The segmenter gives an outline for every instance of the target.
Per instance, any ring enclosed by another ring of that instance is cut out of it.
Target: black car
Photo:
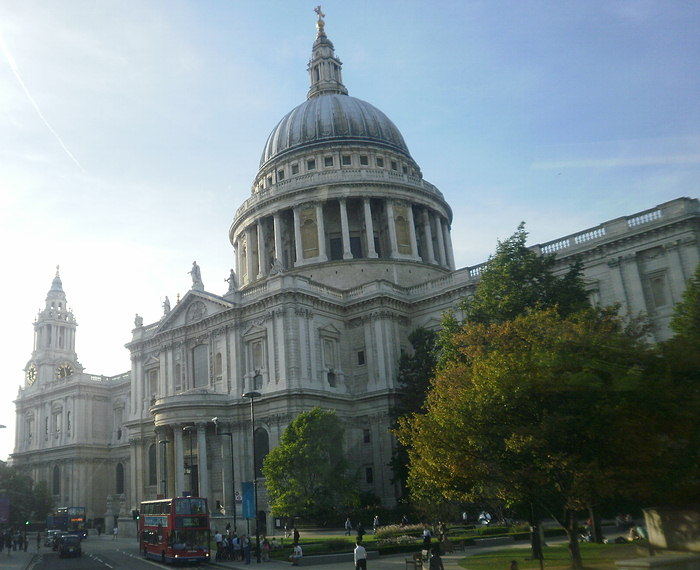
[[[63,535],[60,540],[58,549],[59,553],[59,557],[72,556],[81,556],[82,554],[80,537],[77,535]]]

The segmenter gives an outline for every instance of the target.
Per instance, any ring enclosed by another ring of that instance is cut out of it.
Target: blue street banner
[[[2,495],[0,498],[0,524],[8,524],[9,520],[9,512],[10,504],[9,497]]]
[[[242,505],[243,517],[247,519],[251,519],[255,518],[254,497],[254,489],[253,482],[241,482],[242,490]]]

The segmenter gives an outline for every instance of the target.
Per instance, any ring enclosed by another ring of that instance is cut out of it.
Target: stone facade
[[[125,515],[142,500],[191,492],[209,497],[213,515],[231,517],[235,502],[233,490],[254,477],[249,401],[240,395],[255,390],[257,467],[295,415],[316,406],[336,410],[346,425],[345,449],[353,458],[359,488],[377,494],[387,506],[395,502],[398,492],[387,464],[395,443],[389,432],[391,408],[396,388],[395,370],[400,351],[409,350],[408,334],[418,326],[437,328],[441,314],[472,294],[484,264],[455,270],[450,231],[453,213],[438,189],[424,180],[399,131],[379,109],[349,96],[341,78],[341,65],[320,19],[309,67],[311,83],[307,101],[285,116],[268,138],[250,196],[237,211],[228,235],[237,259],[226,295],[207,292],[196,264],[192,268],[193,287],[172,309],[167,303],[160,321],[145,325],[138,317],[127,347],[131,355],[131,372],[112,378],[85,375],[74,351],[75,322],[57,276],[37,321],[35,350],[27,367],[27,382],[17,398],[17,441],[13,461],[51,484],[58,468],[57,502],[87,506],[89,518]],[[696,199],[681,198],[532,248],[541,253],[555,253],[562,272],[576,255],[583,260],[585,281],[593,304],[619,304],[623,314],[648,314],[656,341],[669,337],[668,319],[699,259],[700,208]],[[260,509],[267,511],[263,484]]]

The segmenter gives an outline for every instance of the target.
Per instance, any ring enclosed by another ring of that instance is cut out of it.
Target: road
[[[139,554],[138,545],[135,539],[116,539],[106,536],[91,536],[82,542],[82,557],[72,558],[60,558],[57,552],[48,547],[42,547],[27,568],[31,570],[78,569],[102,570],[113,569],[146,570],[153,570],[153,567],[164,568],[173,568],[153,561],[146,560]]]

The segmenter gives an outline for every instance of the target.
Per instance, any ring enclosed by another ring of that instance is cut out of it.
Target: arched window
[[[52,491],[53,495],[60,495],[60,487],[61,489],[60,480],[60,467],[56,464],[53,469],[52,480]]]
[[[157,463],[156,444],[151,444],[148,449],[148,484],[152,486],[157,485]]]
[[[262,468],[264,459],[269,452],[269,436],[267,432],[264,428],[257,428],[254,433],[255,447],[255,478],[262,477]]]
[[[124,494],[124,469],[122,464],[118,463],[116,466],[116,494]]]

